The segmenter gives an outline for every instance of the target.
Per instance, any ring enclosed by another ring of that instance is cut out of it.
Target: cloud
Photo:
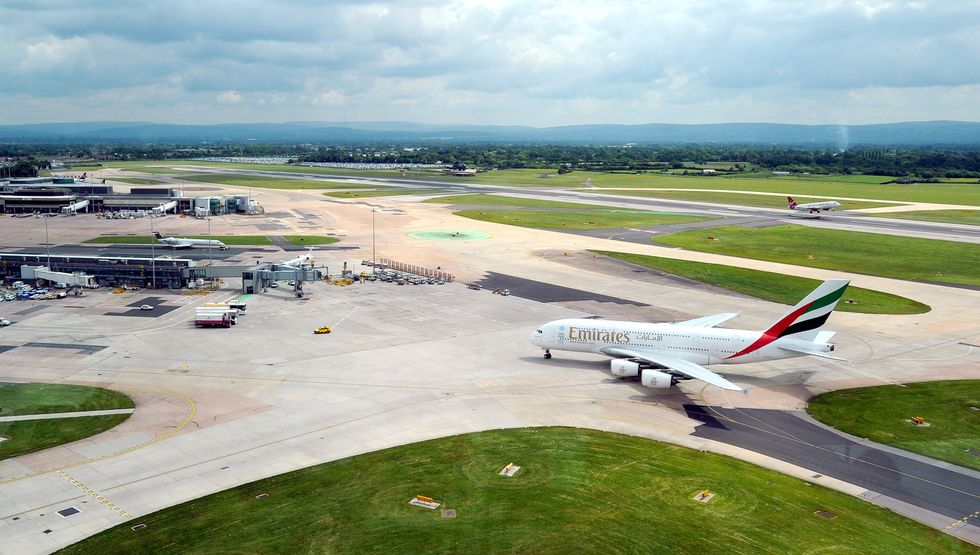
[[[241,102],[244,100],[241,94],[235,91],[231,90],[230,91],[226,91],[216,96],[216,98],[219,103],[230,104],[236,104]]]
[[[980,103],[964,101],[980,84],[980,8],[974,0],[921,1],[835,0],[654,1],[546,0],[539,1],[404,0],[399,2],[218,0],[211,2],[184,0],[135,6],[124,1],[8,0],[0,5],[0,34],[6,38],[0,61],[0,123],[101,118],[193,122],[329,119],[410,119],[438,123],[555,124],[734,121],[838,122],[855,123],[935,118],[980,120]],[[114,106],[99,105],[111,97]]]

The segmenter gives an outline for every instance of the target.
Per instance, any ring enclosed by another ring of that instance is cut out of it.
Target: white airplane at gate
[[[750,363],[810,355],[837,360],[843,360],[830,354],[836,346],[828,342],[835,332],[820,330],[847,288],[850,280],[829,280],[824,282],[766,330],[758,331],[715,328],[720,324],[734,317],[738,313],[724,313],[676,323],[652,323],[602,320],[598,319],[564,319],[546,323],[529,336],[530,343],[545,349],[545,359],[551,359],[551,349],[595,353],[612,357],[611,372],[618,377],[640,377],[642,385],[652,388],[669,388],[680,380],[694,378],[727,390],[738,391],[742,389],[702,365]]]
[[[791,196],[788,196],[788,208],[792,210],[819,214],[820,211],[830,211],[841,206],[840,202],[834,201],[825,201],[801,204],[796,202]]]
[[[158,232],[154,232],[154,238],[158,241],[174,248],[210,247],[208,246],[228,251],[229,247],[219,240],[197,239],[174,237],[164,237]]]
[[[281,262],[282,265],[290,266],[298,268],[304,266],[312,266],[314,262],[312,255],[314,247],[310,247],[306,254],[300,256],[292,259]]]

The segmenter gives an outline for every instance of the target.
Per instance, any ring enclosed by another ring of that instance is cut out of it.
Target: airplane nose
[[[535,345],[540,345],[540,336],[541,335],[536,332],[532,332],[528,337],[529,342],[530,342]]]

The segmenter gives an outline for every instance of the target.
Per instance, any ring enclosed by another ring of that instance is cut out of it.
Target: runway
[[[273,177],[315,179],[330,181],[424,189],[441,188],[452,194],[505,194],[546,200],[605,204],[628,209],[681,211],[690,213],[739,218],[766,219],[783,224],[788,223],[857,231],[980,243],[980,226],[974,226],[871,217],[845,212],[835,212],[816,218],[782,209],[713,204],[701,201],[668,200],[608,194],[603,194],[601,188],[584,191],[572,191],[560,189],[543,190],[534,188],[459,182],[429,181],[388,178],[368,178],[312,173],[235,169],[222,169],[190,166],[194,172],[209,173],[242,174]]]

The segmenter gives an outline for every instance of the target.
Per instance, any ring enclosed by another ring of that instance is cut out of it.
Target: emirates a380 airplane
[[[837,360],[843,360],[830,354],[836,346],[829,341],[835,332],[821,330],[849,284],[849,280],[827,280],[766,330],[756,331],[715,328],[720,324],[734,317],[738,313],[724,313],[676,323],[654,323],[615,321],[596,319],[564,319],[546,323],[530,334],[529,341],[545,350],[544,358],[551,359],[551,349],[595,353],[612,357],[611,372],[618,377],[640,377],[642,385],[652,388],[669,388],[680,380],[694,378],[721,388],[737,391],[742,389],[702,365],[749,363],[810,355]]]

